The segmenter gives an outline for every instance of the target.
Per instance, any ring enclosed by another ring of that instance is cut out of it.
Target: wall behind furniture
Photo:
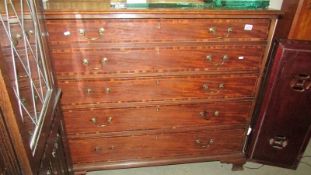
[[[281,9],[281,8],[283,1],[284,0],[270,0],[270,4],[269,8],[276,9]]]

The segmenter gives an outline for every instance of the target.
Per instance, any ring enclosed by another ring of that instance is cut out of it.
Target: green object
[[[270,2],[270,0],[214,0],[215,6],[218,7],[231,8],[240,9],[261,8],[267,8],[269,6]]]
[[[125,4],[125,7],[128,8],[133,8],[131,9],[140,8],[146,8],[150,9],[157,8],[191,8],[189,9],[196,8],[213,8],[214,6],[214,2],[213,4],[212,0],[209,2],[196,3],[188,2],[183,2],[167,3],[163,2],[155,3],[129,3]]]
[[[169,8],[190,9],[220,9],[224,8],[231,9],[248,9],[265,8],[269,6],[269,0],[213,0],[191,1],[182,1],[184,0],[168,1],[163,0],[155,1],[146,1],[146,3],[128,3],[124,0],[113,0],[115,1],[111,1],[110,5],[112,8],[121,9],[148,9]]]

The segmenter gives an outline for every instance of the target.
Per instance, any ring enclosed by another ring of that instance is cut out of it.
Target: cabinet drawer
[[[10,22],[10,31],[12,37],[11,38],[13,43],[17,50],[20,49],[25,49],[24,41],[23,36],[23,31],[21,26],[18,21],[13,20],[11,21]],[[29,20],[23,20],[23,24],[24,26],[23,28],[25,33],[27,37],[27,46],[31,45],[32,46],[34,51],[36,50],[34,45],[36,41],[35,40],[35,28],[33,24],[33,21]],[[6,32],[10,32],[3,29],[5,28],[0,27],[0,36],[1,38],[0,43],[1,47],[10,49],[10,40],[7,35]]]
[[[235,130],[222,130],[214,131],[216,130],[209,131],[205,130],[191,131],[184,133],[167,133],[151,135],[141,135],[125,137],[103,137],[78,140],[69,140],[69,144],[74,165],[75,164],[93,162],[116,162],[120,161],[124,162],[128,161],[157,159],[166,158],[170,159],[177,158],[198,157],[196,156],[205,157],[219,155],[232,154],[241,152],[244,138],[244,129],[237,129]]]
[[[177,77],[151,78],[123,79],[95,80],[59,81],[59,85],[63,92],[62,104],[69,104],[100,103],[123,102],[149,101],[181,99],[202,98],[208,98],[212,99],[219,98],[232,98],[253,97],[255,92],[254,92],[258,77],[255,75],[242,75],[226,76],[199,76]]]
[[[131,108],[109,109],[100,109],[76,111],[78,110],[64,112],[65,120],[68,134],[87,133],[110,132],[142,130],[165,129],[175,128],[174,129],[187,127],[208,126],[218,126],[236,124],[243,124],[248,122],[252,102],[248,101],[243,102],[218,102],[203,104],[174,105],[170,106],[154,106]]]
[[[112,43],[121,42],[130,43],[153,42],[182,41],[204,41],[228,39],[231,40],[265,40],[268,35],[270,20],[268,19],[105,19],[101,20],[47,20],[47,26],[49,33],[51,44],[55,45],[68,42],[94,42]]]
[[[180,46],[141,48],[113,48],[107,49],[99,47],[68,49],[54,49],[52,53],[55,65],[56,72],[59,74],[64,73],[88,73],[86,72],[107,73],[134,72],[147,72],[170,71],[186,71],[203,70],[226,71],[249,70],[258,70],[260,68],[265,47],[264,45],[206,45],[204,46]]]

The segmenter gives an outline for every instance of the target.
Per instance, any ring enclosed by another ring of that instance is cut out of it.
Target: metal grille
[[[2,57],[1,64],[5,64],[6,71],[10,81],[10,86],[13,90],[19,107],[19,114],[28,133],[24,133],[29,139],[29,143],[32,150],[35,149],[44,117],[48,101],[51,94],[51,86],[50,81],[46,67],[46,62],[44,50],[42,43],[42,34],[40,30],[40,22],[37,15],[35,0],[2,0],[0,7],[1,11],[0,19],[1,21],[0,27],[1,47]]]

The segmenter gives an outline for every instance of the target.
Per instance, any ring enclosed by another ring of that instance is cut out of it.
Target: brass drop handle
[[[30,30],[26,33],[31,36],[34,34],[34,31],[32,30]]]
[[[211,62],[213,58],[212,55],[207,55],[206,58],[207,61]]]
[[[209,119],[208,114],[208,112],[206,111],[202,111],[201,113],[200,111],[200,116],[205,119]],[[220,115],[220,111],[215,110],[217,111],[214,112],[214,116],[217,117]]]
[[[202,85],[204,91],[205,89],[205,91],[209,90],[209,88],[208,83],[207,85],[206,83]]]
[[[225,85],[224,87],[224,83],[221,83],[218,85],[219,89],[224,89]]]
[[[229,56],[228,55],[224,55],[222,58],[222,63],[220,64],[223,64],[227,61],[229,60]]]
[[[290,83],[290,87],[293,88],[291,89],[297,92],[304,92],[310,89],[311,87],[311,76],[309,74],[301,73],[299,74],[298,74],[294,77]]]
[[[214,114],[214,116],[218,117],[220,114],[220,112],[219,111],[215,111]]]
[[[96,117],[92,117],[90,120],[91,123],[98,127],[105,127],[111,124],[112,122],[112,117],[111,116],[107,117],[107,118],[106,122],[102,124],[98,124],[97,122],[97,118]]]
[[[216,27],[210,27],[209,30],[210,33],[216,34]]]
[[[288,144],[288,139],[284,136],[276,136],[274,137],[269,140],[269,144],[274,148],[280,150],[284,149]]]
[[[224,64],[225,62],[229,60],[229,57],[226,53],[221,59],[221,63],[215,63],[214,65],[216,66]],[[207,61],[212,62],[213,60],[213,56],[211,55],[207,55],[206,58]]]
[[[101,64],[104,65],[108,63],[108,58],[105,57],[101,59]]]
[[[207,120],[208,118],[209,120],[208,113],[207,111],[202,111],[201,113],[200,111],[200,116],[205,119]]]
[[[234,32],[233,31],[233,27],[229,27],[228,26],[227,31],[226,37],[229,37],[230,33]]]
[[[86,91],[87,94],[89,94],[93,93],[93,90],[91,88],[87,88]]]
[[[199,139],[197,139],[196,138],[195,143],[202,148],[207,148],[212,144],[214,143],[214,139],[210,139],[205,143]]]
[[[102,27],[98,29],[98,37],[94,37],[90,38],[86,36],[86,32],[85,29],[79,29],[79,33],[81,37],[82,36],[87,40],[94,41],[99,39],[103,37],[104,35],[105,29]]]
[[[58,148],[58,143],[54,143],[54,147],[52,153],[51,153],[54,158],[56,158],[56,152]]]
[[[56,153],[53,149],[52,153],[51,153],[53,158],[56,158]]]
[[[63,33],[65,37],[69,37],[71,34],[71,32],[70,31],[66,31]]]
[[[18,45],[20,40],[22,37],[22,35],[18,33],[13,37],[12,38],[12,42],[14,46],[17,46]]]
[[[21,102],[24,106],[28,103],[27,102],[25,98],[21,98],[20,100],[20,104]]]
[[[208,89],[209,91],[209,85],[206,83],[205,82],[202,86],[203,90],[207,91]],[[220,83],[218,86],[218,87],[220,90],[225,88],[225,87],[224,83]]]
[[[85,65],[89,65],[89,60],[87,58],[83,58],[82,60],[82,64]]]
[[[101,147],[97,146],[94,148],[95,153],[96,152],[99,152],[103,149]]]
[[[105,93],[107,94],[111,93],[111,88],[107,87],[106,89],[105,87]]]

